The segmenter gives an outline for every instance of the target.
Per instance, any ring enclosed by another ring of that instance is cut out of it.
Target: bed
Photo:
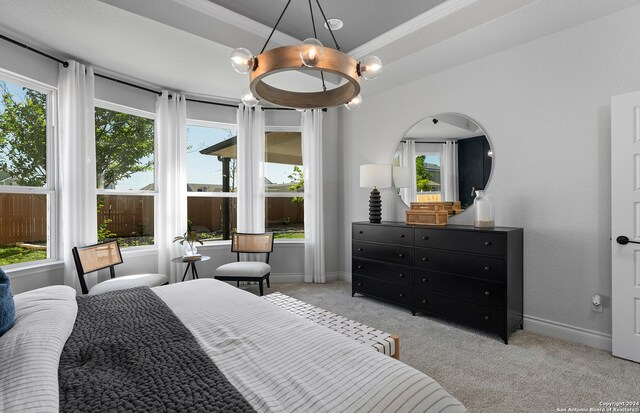
[[[15,326],[0,338],[0,411],[222,411],[291,412],[466,412],[465,407],[428,376],[400,362],[327,328],[295,315],[250,293],[213,279],[201,279],[149,289],[145,287],[76,299],[75,290],[64,286],[55,286],[16,295]]]

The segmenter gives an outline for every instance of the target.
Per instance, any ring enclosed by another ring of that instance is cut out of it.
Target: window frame
[[[220,129],[228,129],[235,130],[237,136],[238,129],[238,125],[236,124],[214,121],[195,119],[188,119],[186,121],[186,129],[190,126],[202,127]],[[216,198],[227,198],[236,199],[237,203],[237,187],[235,192],[186,192],[187,203],[189,197]],[[204,240],[204,246],[208,246],[225,245],[230,244],[230,240],[219,239],[221,240]],[[187,168],[186,161],[184,173],[186,178],[187,173],[186,166]],[[240,165],[237,166],[240,170]],[[187,132],[185,131],[185,137]],[[236,217],[236,223],[237,221],[237,215]]]
[[[442,181],[442,168],[441,170],[442,164],[442,152],[426,151],[424,152],[416,152],[416,158],[419,156],[425,155],[425,162],[427,157],[430,155],[436,155],[439,157],[440,163],[440,176]],[[416,186],[416,194],[418,195],[422,194],[437,195],[439,194],[442,198],[442,182],[440,182],[440,190],[438,191],[421,192],[417,190],[417,183]],[[415,163],[415,158],[414,160],[414,165]]]
[[[130,196],[152,196],[154,208],[154,243],[150,245],[134,246],[123,248],[122,253],[124,254],[137,251],[141,251],[158,248],[156,238],[158,231],[158,221],[157,217],[158,205],[158,190],[157,186],[158,178],[158,167],[157,156],[159,147],[156,130],[157,124],[157,117],[155,113],[99,99],[94,99],[94,118],[95,116],[95,108],[99,108],[118,112],[154,120],[154,190],[135,190],[101,189],[97,188],[97,181],[95,182],[96,192],[96,198],[101,195]],[[94,146],[98,143],[94,140]]]
[[[58,208],[58,169],[59,165],[57,157],[58,136],[57,121],[57,88],[35,80],[0,68],[0,80],[6,82],[31,89],[47,96],[46,105],[46,185],[42,187],[14,186],[0,186],[0,193],[7,194],[45,195],[47,199],[47,258],[42,260],[28,261],[2,266],[7,271],[42,265],[48,265],[58,261],[62,255],[60,238],[57,214]]]

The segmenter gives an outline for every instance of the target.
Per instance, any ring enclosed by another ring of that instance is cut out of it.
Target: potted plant
[[[187,231],[181,236],[176,236],[172,242],[179,242],[182,246],[186,241],[187,245],[185,248],[185,256],[190,256],[197,255],[197,249],[194,244],[197,242],[203,245],[203,241],[198,238],[197,232],[192,229],[192,221],[188,219],[187,224]]]

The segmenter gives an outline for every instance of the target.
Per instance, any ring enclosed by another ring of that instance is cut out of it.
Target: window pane
[[[441,189],[440,154],[432,153],[427,154],[423,154],[416,157],[416,187],[418,194],[423,193],[440,193]]]
[[[154,172],[154,120],[147,118],[95,107],[97,188],[102,189],[133,190],[154,190],[155,179]]]
[[[0,193],[0,266],[11,264],[45,259],[48,257],[47,250],[47,195],[15,194]]]
[[[302,157],[301,136],[301,132],[267,132],[265,135],[265,188],[266,192],[304,192],[304,182],[302,168]]]
[[[187,126],[187,153],[186,157],[187,171],[187,192],[236,192],[237,163],[237,144],[236,131],[231,129],[197,126]]]
[[[187,197],[187,215],[192,224],[192,229],[198,233],[200,239],[209,241],[224,240],[230,239],[230,234],[237,229],[237,200],[234,198],[212,197]]]
[[[275,238],[283,239],[284,238],[304,238],[304,197],[285,198],[277,197],[266,197],[265,225],[266,230],[275,234]]]
[[[0,91],[2,95],[0,101],[0,185],[15,186],[43,187],[47,185],[47,145],[46,141],[47,103],[47,95],[25,87],[21,87],[11,83],[0,81]]]
[[[154,244],[154,196],[105,195],[98,195],[97,199],[98,209],[98,242],[118,240],[121,248]]]

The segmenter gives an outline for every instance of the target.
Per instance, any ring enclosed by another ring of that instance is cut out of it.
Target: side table
[[[178,257],[171,259],[172,262],[177,263],[188,263],[183,276],[182,281],[184,281],[191,267],[191,271],[192,279],[199,279],[198,273],[196,267],[195,263],[209,260],[212,257],[203,255],[197,260],[191,259],[186,259],[183,257]]]

